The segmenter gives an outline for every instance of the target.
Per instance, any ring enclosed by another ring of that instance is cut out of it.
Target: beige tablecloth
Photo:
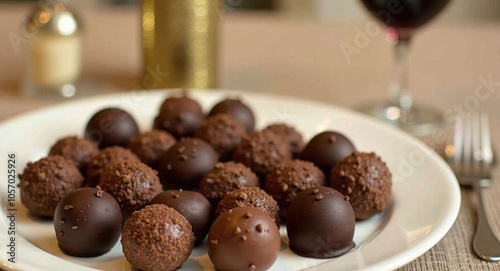
[[[382,33],[370,36],[368,44],[348,59],[342,52],[341,44],[354,44],[358,31],[365,31],[366,23],[353,24],[320,22],[309,19],[290,18],[262,13],[256,14],[237,14],[223,13],[221,19],[220,87],[224,88],[277,93],[324,101],[341,106],[349,107],[382,97],[391,71],[391,49]],[[415,38],[411,54],[410,81],[417,101],[450,112],[464,110],[481,110],[491,114],[493,137],[497,144],[500,136],[500,68],[500,24],[484,24],[436,23],[422,30]],[[124,91],[139,88],[138,80],[140,72],[140,15],[138,9],[128,8],[87,8],[81,11],[85,27],[84,68],[83,79],[91,83],[87,87],[97,92]],[[489,263],[478,260],[471,251],[471,242],[476,222],[476,202],[471,191],[462,191],[462,204],[459,216],[453,228],[437,245],[420,257],[401,268],[401,270],[500,270],[500,263]],[[9,35],[21,33],[20,27],[28,11],[27,5],[0,5],[0,121],[42,105],[54,104],[58,101],[39,98],[24,98],[19,95],[19,81],[22,76],[22,53],[16,53]],[[500,182],[495,182],[492,188],[485,191],[487,210],[496,235],[500,236]],[[475,90],[487,80],[492,94],[488,99],[479,99]],[[495,178],[500,180],[500,175],[496,171]],[[25,49],[25,45],[21,44],[19,49]]]

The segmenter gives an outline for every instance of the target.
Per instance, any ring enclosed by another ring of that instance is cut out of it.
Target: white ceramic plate
[[[375,151],[386,161],[393,174],[393,201],[385,212],[371,219],[356,224],[355,237],[357,248],[351,252],[335,259],[317,260],[296,256],[286,248],[286,234],[282,228],[283,249],[272,270],[299,270],[309,268],[313,270],[387,270],[396,268],[414,259],[429,249],[443,237],[453,224],[459,211],[460,199],[459,187],[453,174],[441,158],[423,144],[400,131],[357,113],[329,105],[287,97],[228,91],[191,92],[207,111],[215,103],[229,96],[238,96],[254,109],[259,129],[272,122],[283,121],[292,124],[309,139],[318,132],[328,129],[340,131],[349,137],[360,151]],[[7,155],[13,151],[16,155],[17,171],[21,173],[27,162],[37,160],[47,154],[49,148],[58,138],[72,134],[82,135],[85,124],[92,114],[103,107],[114,106],[127,110],[137,119],[143,131],[150,129],[154,117],[161,102],[169,94],[164,91],[150,92],[134,92],[103,96],[70,102],[21,115],[0,125],[1,179],[7,180]],[[106,270],[132,270],[123,256],[119,242],[112,251],[100,257],[83,259],[66,256],[59,251],[51,221],[42,221],[29,215],[20,202],[20,192],[16,190],[15,223],[11,224],[7,210],[7,185],[5,180],[0,186],[1,203],[0,244],[0,268],[10,270],[95,270],[94,268]],[[204,249],[196,249],[181,270],[214,270]],[[8,229],[11,225],[16,227],[15,257],[16,263],[9,262],[7,253],[9,240]]]

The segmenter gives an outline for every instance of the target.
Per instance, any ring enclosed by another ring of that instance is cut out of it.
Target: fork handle
[[[475,234],[473,241],[473,247],[474,251],[478,257],[484,260],[489,261],[500,261],[500,243],[494,234],[488,222],[483,201],[482,188],[479,180],[473,182],[473,188],[476,194],[479,204],[477,212],[478,212],[478,222]]]

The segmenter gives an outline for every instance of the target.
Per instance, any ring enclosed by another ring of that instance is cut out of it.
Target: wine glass
[[[373,104],[360,108],[360,110],[403,129],[415,135],[424,135],[429,134],[443,123],[443,117],[441,113],[428,107],[415,106],[412,94],[408,86],[408,61],[410,41],[416,29],[428,22],[444,9],[450,0],[361,0],[362,4],[367,8],[369,12],[388,28],[387,36],[390,41],[394,43],[396,66],[392,81],[388,87],[388,100],[382,103]]]

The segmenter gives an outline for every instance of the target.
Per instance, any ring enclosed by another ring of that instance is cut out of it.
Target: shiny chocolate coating
[[[255,128],[255,117],[250,107],[238,99],[232,99],[228,98],[221,101],[213,106],[208,115],[209,117],[212,116],[223,113],[228,114],[243,125],[247,132],[252,132]]]
[[[65,196],[58,204],[54,216],[54,227],[59,248],[65,253],[72,256],[81,257],[91,257],[103,255],[111,249],[119,239],[122,227],[122,216],[119,205],[111,195],[98,188],[93,188],[87,187],[74,190]]]
[[[87,166],[91,158],[99,152],[98,145],[94,142],[84,138],[80,138],[76,136],[69,136],[58,139],[54,145],[52,145],[49,151],[49,155],[60,155],[67,159],[76,165],[79,169],[82,174],[84,174]]]
[[[295,253],[301,256],[315,258],[328,258],[340,256],[355,247],[353,240],[355,228],[355,219],[353,210],[347,198],[339,192],[331,188],[322,186],[307,189],[298,194],[296,198],[292,201],[287,211],[287,221],[286,225],[290,249]]]
[[[95,113],[88,122],[85,128],[85,138],[89,139],[97,143],[101,149],[111,146],[126,146],[130,138],[138,134],[139,132],[138,126],[134,118],[127,112],[121,109],[115,108],[105,108]]]
[[[194,133],[204,119],[204,116],[188,109],[184,108],[180,108],[176,110],[170,109],[163,110],[155,117],[153,125],[153,129],[163,130],[168,132],[178,140],[184,137],[192,137]]]
[[[207,241],[208,247],[208,255],[217,270],[248,270],[261,271],[268,270],[275,262],[280,252],[281,240],[278,228],[273,220],[266,214],[257,209],[249,207],[237,207],[226,212],[217,218],[210,229]]]
[[[211,225],[212,211],[212,207],[207,199],[201,194],[195,191],[179,190],[168,190],[158,194],[152,199],[151,204],[164,204],[174,209],[184,216],[188,221],[191,224],[195,239],[195,246],[200,245],[205,238]]]
[[[193,112],[199,115],[202,115],[203,113],[201,105],[195,100],[189,97],[188,97],[186,92],[184,92],[181,96],[177,97],[175,96],[167,97],[162,103],[160,107],[160,112],[164,110],[174,110],[176,111],[185,109]]]

